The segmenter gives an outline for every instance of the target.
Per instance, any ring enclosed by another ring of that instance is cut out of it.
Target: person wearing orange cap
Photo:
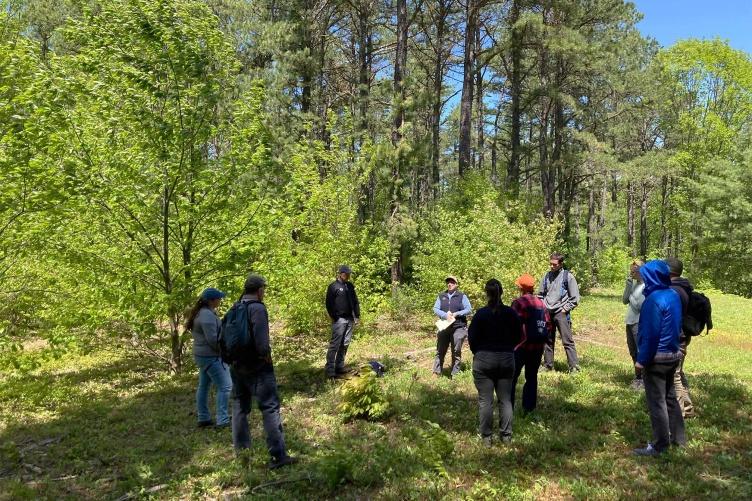
[[[542,300],[534,294],[535,278],[528,274],[524,274],[515,279],[515,284],[518,288],[520,296],[512,302],[511,307],[518,315],[521,321],[523,335],[522,340],[515,350],[515,371],[513,379],[512,396],[512,403],[514,404],[515,389],[523,367],[525,368],[525,383],[523,387],[522,400],[523,410],[528,413],[536,409],[537,400],[538,372],[541,362],[546,341],[553,331],[553,327],[548,310]]]

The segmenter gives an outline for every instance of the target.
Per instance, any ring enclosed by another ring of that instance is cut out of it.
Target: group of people
[[[268,313],[263,301],[267,282],[261,275],[250,274],[245,281],[243,294],[237,303],[248,309],[249,330],[252,346],[230,365],[222,359],[220,343],[222,323],[216,312],[226,294],[215,288],[205,288],[187,316],[186,327],[192,333],[194,359],[199,370],[199,379],[196,397],[198,427],[231,427],[234,448],[242,458],[250,446],[251,439],[249,431],[248,418],[254,398],[261,412],[267,445],[271,458],[268,466],[273,469],[296,463],[297,459],[287,453],[280,414],[280,404],[271,354]],[[332,379],[345,378],[350,371],[345,367],[345,358],[352,336],[354,326],[359,322],[360,312],[358,298],[350,278],[352,271],[348,265],[338,267],[337,279],[327,288],[326,309],[332,320],[332,336],[326,359],[325,374]],[[216,388],[216,420],[212,419],[207,402],[211,384]],[[227,410],[231,394],[233,402],[231,418]]]
[[[555,339],[558,330],[571,374],[581,370],[571,327],[571,311],[578,306],[580,296],[576,279],[564,266],[563,255],[555,253],[550,256],[550,269],[538,283],[530,274],[523,274],[514,281],[520,295],[507,306],[502,302],[503,286],[496,278],[485,283],[486,304],[468,321],[472,307],[454,275],[445,277],[446,290],[437,295],[433,310],[445,324],[438,332],[433,374],[441,377],[447,351],[451,348],[451,377],[461,370],[463,344],[466,338],[473,356],[472,372],[479,403],[479,430],[482,441],[489,446],[493,441],[493,405],[495,393],[499,408],[499,440],[511,442],[515,387],[524,367],[526,379],[522,389],[522,409],[527,414],[536,409],[539,367],[553,371]],[[214,288],[205,289],[187,317],[186,328],[192,332],[194,358],[199,369],[199,379],[196,397],[198,427],[231,427],[234,447],[241,457],[250,446],[248,421],[252,400],[256,400],[262,415],[271,469],[293,464],[298,460],[287,453],[280,414],[280,403],[271,355],[268,314],[264,302],[266,280],[256,273],[246,278],[243,295],[236,304],[247,308],[253,347],[247,355],[229,365],[222,360],[220,346],[221,321],[215,312],[226,293]],[[683,417],[693,412],[682,369],[690,337],[682,335],[682,315],[686,310],[691,286],[682,276],[682,261],[671,258],[665,261],[633,262],[622,300],[628,305],[626,320],[627,344],[633,361],[635,374],[632,387],[645,389],[654,439],[644,448],[634,449],[637,455],[659,455],[671,445],[683,446],[686,442]],[[352,269],[343,264],[327,290],[325,305],[332,322],[331,337],[325,363],[325,375],[332,379],[347,378],[346,355],[360,317],[360,306],[351,278]],[[210,384],[216,386],[216,420],[212,420],[208,405]],[[232,394],[232,418],[228,412],[228,404]]]
[[[461,370],[462,348],[466,338],[473,356],[472,372],[479,399],[479,432],[484,443],[490,445],[493,440],[493,405],[495,392],[499,407],[499,437],[502,442],[511,442],[515,387],[520,375],[525,369],[525,383],[522,390],[522,406],[525,413],[533,412],[537,405],[538,368],[550,371],[554,369],[554,351],[557,329],[565,350],[570,374],[580,371],[577,352],[571,328],[571,311],[578,305],[580,298],[576,279],[564,266],[564,256],[555,252],[549,259],[550,271],[543,276],[535,293],[536,280],[530,274],[523,274],[514,281],[520,295],[508,306],[502,303],[503,287],[497,279],[491,279],[484,285],[488,304],[477,311],[469,325],[467,318],[473,309],[466,295],[458,289],[458,279],[450,275],[445,278],[446,290],[439,294],[432,309],[440,319],[452,322],[437,333],[437,349],[432,371],[436,377],[441,376],[446,353],[450,344],[452,359],[450,376],[454,376]]]
[[[502,442],[511,442],[515,388],[523,367],[525,372],[522,401],[523,412],[528,413],[536,408],[538,369],[553,370],[553,355],[557,329],[566,353],[570,373],[579,372],[577,351],[572,335],[570,313],[579,303],[579,292],[576,280],[563,266],[563,255],[555,253],[550,256],[550,269],[541,280],[536,295],[534,278],[526,273],[515,280],[520,295],[508,307],[502,303],[503,288],[498,280],[490,279],[485,286],[487,305],[476,312],[469,324],[467,318],[472,310],[469,300],[458,288],[458,279],[452,275],[445,278],[447,290],[438,295],[433,310],[440,319],[452,322],[437,333],[437,348],[433,371],[440,377],[448,345],[452,345],[451,377],[460,371],[462,347],[466,337],[473,355],[472,373],[479,400],[479,432],[484,443],[490,445],[493,440],[493,405],[495,392],[499,408],[499,437]],[[694,414],[682,366],[691,337],[682,330],[682,319],[686,315],[692,287],[682,275],[683,265],[679,259],[669,258],[664,261],[632,262],[622,301],[628,305],[626,317],[627,343],[635,371],[632,388],[644,388],[654,437],[646,446],[633,450],[636,455],[654,456],[663,453],[672,445],[682,447],[686,442],[683,418]]]

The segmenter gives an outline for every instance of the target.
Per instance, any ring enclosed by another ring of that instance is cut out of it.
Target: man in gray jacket
[[[572,335],[570,313],[578,304],[580,299],[578,286],[575,278],[569,271],[563,268],[563,255],[559,253],[552,253],[549,262],[551,270],[544,275],[540,285],[539,294],[548,310],[551,319],[555,327],[550,336],[544,349],[544,370],[553,370],[556,329],[559,331],[567,358],[570,373],[579,372],[578,358],[574,340]]]

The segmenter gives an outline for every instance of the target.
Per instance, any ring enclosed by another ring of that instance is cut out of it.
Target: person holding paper
[[[456,277],[450,275],[445,278],[446,290],[438,295],[433,308],[434,313],[442,320],[451,322],[447,327],[437,321],[437,325],[441,326],[437,335],[437,351],[433,368],[434,375],[439,377],[442,373],[444,358],[451,343],[452,349],[452,360],[451,377],[460,372],[462,347],[468,334],[467,327],[467,317],[471,312],[471,305],[466,295],[458,289],[458,281]]]

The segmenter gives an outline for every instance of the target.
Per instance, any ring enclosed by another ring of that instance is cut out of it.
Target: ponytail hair
[[[498,310],[501,305],[501,298],[503,293],[503,289],[501,283],[497,279],[493,278],[487,282],[485,286],[485,290],[488,301],[488,307],[490,307],[494,313]]]
[[[202,308],[209,306],[207,300],[201,297],[199,297],[197,301],[193,306],[187,316],[187,319],[185,325],[186,330],[192,331],[194,322],[196,317]]]

